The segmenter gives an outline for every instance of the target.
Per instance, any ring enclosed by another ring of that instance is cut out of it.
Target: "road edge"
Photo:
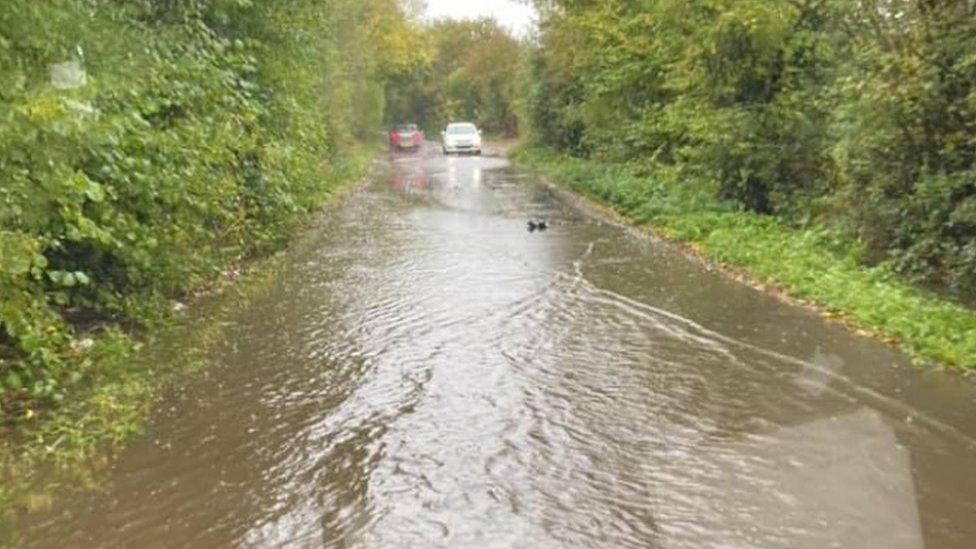
[[[179,350],[164,349],[165,343],[137,334],[124,334],[132,340],[133,351],[106,356],[103,360],[116,361],[124,372],[119,379],[106,380],[106,387],[97,382],[36,422],[0,440],[0,546],[17,544],[17,540],[6,539],[4,524],[20,513],[44,509],[51,506],[53,495],[62,490],[90,490],[96,488],[115,457],[134,438],[142,434],[159,397],[183,380],[206,370],[206,353],[222,340],[223,326],[212,321],[229,309],[242,306],[273,280],[283,258],[296,240],[309,229],[314,219],[332,210],[342,207],[368,184],[376,166],[377,154],[368,146],[359,153],[359,164],[349,179],[335,183],[321,204],[294,222],[281,248],[239,264],[228,266],[219,278],[203,285],[177,302],[179,307],[156,320],[152,328],[168,332],[164,339],[182,338]]]
[[[637,238],[649,239],[671,250],[711,271],[761,292],[787,304],[803,308],[819,316],[826,322],[840,326],[853,335],[873,339],[905,354],[919,370],[954,374],[966,379],[976,379],[976,369],[964,366],[955,366],[933,360],[921,361],[909,353],[897,335],[863,324],[850,317],[851,311],[838,310],[815,300],[795,296],[784,283],[764,279],[745,268],[715,258],[694,243],[683,240],[649,223],[642,223],[622,212],[612,204],[599,198],[571,188],[568,183],[557,181],[544,167],[531,165],[519,161],[518,155],[522,150],[519,145],[506,153],[513,164],[532,171],[551,189],[572,202],[584,212],[622,228]]]

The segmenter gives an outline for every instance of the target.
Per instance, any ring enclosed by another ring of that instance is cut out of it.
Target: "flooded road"
[[[267,293],[229,319],[228,343],[213,354],[211,371],[161,403],[147,434],[123,453],[102,493],[64,496],[49,513],[25,518],[19,527],[28,547],[703,547],[974,547],[976,538],[976,386],[954,376],[913,372],[900,354],[718,275],[660,245],[581,212],[570,200],[499,158],[446,158],[431,154],[378,160],[370,185],[339,208],[325,213],[293,249],[284,272]],[[525,229],[527,218],[550,219],[550,231],[530,233]]]

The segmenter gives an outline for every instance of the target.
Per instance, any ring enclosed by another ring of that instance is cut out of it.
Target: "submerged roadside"
[[[722,268],[727,274],[780,297],[817,310],[826,318],[843,323],[851,330],[902,348],[921,367],[952,370],[968,376],[976,372],[976,311],[911,285],[883,266],[869,267],[860,263],[858,245],[842,235],[822,227],[793,228],[774,218],[747,212],[719,200],[668,175],[638,175],[626,167],[573,158],[543,150],[528,148],[513,153],[515,162],[540,171],[551,180],[614,210],[629,222],[682,246],[686,251]]]
[[[224,326],[219,320],[227,310],[233,310],[256,296],[274,280],[281,267],[281,257],[292,239],[282,234],[281,244],[239,264],[226,266],[219,278],[205,282],[187,295],[164,297],[145,295],[137,327],[93,329],[92,335],[79,350],[86,364],[88,382],[75,390],[56,406],[44,410],[30,421],[21,422],[0,435],[0,522],[6,513],[47,507],[55,490],[68,487],[89,488],[95,486],[116,452],[140,432],[158,395],[182,376],[202,372],[206,352],[221,340]],[[311,217],[344,198],[363,181],[376,150],[371,145],[352,148],[341,170],[335,170],[322,185],[322,193],[315,197],[320,206],[295,220],[287,231],[293,236],[301,231]],[[0,535],[0,545],[10,542]]]

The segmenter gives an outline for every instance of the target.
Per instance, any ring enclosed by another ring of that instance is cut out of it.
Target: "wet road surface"
[[[228,342],[213,355],[211,371],[162,401],[147,434],[123,453],[102,493],[63,496],[50,512],[24,518],[18,529],[31,547],[721,547],[976,547],[976,386],[957,377],[912,371],[901,354],[720,276],[659,245],[581,212],[570,200],[499,158],[447,158],[431,153],[379,159],[368,186],[342,206],[325,213],[289,254],[288,267],[267,293],[229,319]],[[525,228],[530,217],[551,220],[550,231],[530,233]]]

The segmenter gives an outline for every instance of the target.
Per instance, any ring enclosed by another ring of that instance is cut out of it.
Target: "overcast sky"
[[[531,7],[512,0],[427,0],[428,7],[427,11],[428,17],[433,18],[447,17],[456,18],[475,18],[483,16],[492,16],[504,26],[519,34],[523,34],[532,26],[534,19],[534,11]]]

